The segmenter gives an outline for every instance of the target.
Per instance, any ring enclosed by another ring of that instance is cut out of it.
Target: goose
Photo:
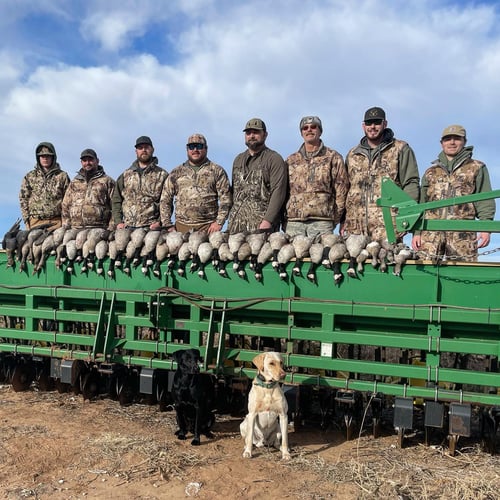
[[[267,237],[266,232],[262,231],[258,231],[250,233],[246,236],[246,240],[249,245],[251,250],[250,259],[250,263],[249,265],[250,269],[254,270],[257,261],[257,257],[262,247],[266,241]]]
[[[311,260],[309,268],[307,272],[307,279],[313,283],[317,282],[316,270],[318,266],[322,263],[324,250],[324,245],[320,242],[315,242],[317,243],[312,243],[309,249],[309,255]]]
[[[324,233],[320,235],[320,240],[323,245],[323,251],[322,264],[325,268],[330,269],[331,267],[331,262],[329,258],[329,254],[331,247],[338,243],[342,239],[339,235],[331,233]]]
[[[330,248],[328,256],[334,275],[334,280],[337,285],[342,281],[343,277],[341,270],[341,260],[346,257],[347,251],[346,244],[341,239]]]
[[[254,269],[254,276],[257,281],[261,281],[263,276],[262,273],[263,266],[271,259],[273,254],[273,250],[269,241],[266,241],[263,245],[257,257],[257,260]]]
[[[268,235],[268,240],[270,244],[273,251],[272,258],[272,266],[277,272],[279,265],[277,258],[278,254],[280,250],[284,245],[289,243],[289,237],[286,233],[280,232],[275,232]]]
[[[205,267],[208,262],[212,260],[213,254],[214,249],[212,245],[209,241],[204,241],[199,245],[197,253],[198,257],[198,276],[201,278],[206,278]]]
[[[279,278],[284,281],[287,277],[286,266],[295,256],[295,249],[292,243],[285,243],[280,249],[277,256]]]
[[[345,241],[346,246],[349,257],[349,263],[347,273],[350,277],[356,278],[356,268],[357,258],[365,248],[369,241],[369,237],[367,235],[359,234],[349,234]]]
[[[294,266],[292,270],[293,275],[300,276],[300,272],[302,260],[309,255],[309,249],[313,242],[315,238],[300,234],[299,234],[292,238],[291,244],[292,243],[295,251],[295,255],[296,261]]]
[[[102,275],[104,272],[103,263],[108,253],[109,244],[107,239],[102,239],[98,241],[95,247],[95,256],[97,260],[96,271],[97,275]]]
[[[219,255],[218,272],[223,278],[228,276],[226,269],[227,263],[233,260],[234,256],[229,247],[228,242],[223,242],[220,246],[218,252]]]
[[[233,271],[237,271],[239,263],[238,260],[238,251],[240,246],[245,242],[246,238],[246,234],[242,232],[234,233],[229,235],[228,239],[228,243],[229,249],[233,256]]]

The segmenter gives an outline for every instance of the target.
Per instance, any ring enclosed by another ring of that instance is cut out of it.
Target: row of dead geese
[[[385,273],[389,265],[394,265],[393,274],[399,276],[405,261],[415,256],[411,250],[403,244],[392,245],[385,241],[373,241],[365,235],[350,235],[346,238],[332,233],[323,234],[315,238],[299,235],[292,238],[284,232],[265,233],[261,232],[229,234],[225,232],[208,233],[204,231],[185,233],[162,230],[153,231],[142,228],[125,228],[112,231],[101,228],[75,229],[70,228],[19,230],[19,220],[5,235],[2,244],[7,254],[7,267],[14,267],[18,261],[20,271],[25,273],[28,261],[33,267],[33,274],[39,273],[44,267],[49,256],[55,255],[55,267],[74,274],[76,261],[80,263],[80,271],[84,273],[93,269],[100,275],[105,273],[113,279],[117,268],[130,275],[132,268],[140,267],[144,274],[152,273],[160,279],[162,274],[161,265],[166,261],[166,273],[176,272],[181,276],[185,275],[188,262],[190,272],[197,272],[201,278],[205,278],[205,266],[210,263],[222,277],[227,277],[227,266],[230,262],[234,271],[242,278],[246,278],[245,263],[253,272],[257,281],[262,280],[262,268],[269,260],[281,279],[287,279],[287,263],[294,261],[292,274],[300,277],[304,260],[308,261],[306,276],[311,282],[316,282],[316,270],[320,265],[332,270],[335,283],[342,281],[341,262],[346,259],[350,262],[346,273],[353,278],[363,271],[365,261],[370,258],[372,266]],[[104,262],[109,258],[109,267],[104,271]]]

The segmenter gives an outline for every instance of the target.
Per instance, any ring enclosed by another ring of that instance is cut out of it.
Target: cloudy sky
[[[95,148],[107,173],[115,178],[135,159],[134,140],[139,135],[151,135],[160,164],[169,171],[185,159],[185,139],[195,131],[207,135],[210,158],[230,171],[233,157],[244,149],[242,129],[248,119],[257,115],[266,121],[269,133],[267,144],[285,157],[300,147],[299,120],[304,115],[320,115],[324,125],[323,141],[344,155],[359,141],[364,110],[372,106],[382,106],[397,137],[408,141],[416,153],[421,175],[440,150],[440,132],[448,124],[461,123],[467,128],[469,145],[474,145],[475,157],[488,164],[494,190],[500,188],[500,173],[497,153],[500,128],[496,121],[500,106],[500,7],[496,1],[406,0],[75,0],[2,0],[0,7],[0,97],[0,134],[3,142],[0,229],[2,235],[20,214],[17,194],[23,175],[35,165],[34,146],[47,139],[55,144],[61,166],[73,177],[79,167],[79,153],[86,147]],[[500,247],[500,237],[495,235],[489,249]],[[500,260],[499,253],[487,259]]]

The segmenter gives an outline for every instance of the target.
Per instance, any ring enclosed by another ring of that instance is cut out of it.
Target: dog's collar
[[[253,383],[258,386],[268,389],[271,389],[275,387],[279,382],[276,381],[266,382],[265,378],[260,374],[258,374]]]

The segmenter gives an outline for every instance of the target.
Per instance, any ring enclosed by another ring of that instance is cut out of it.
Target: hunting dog
[[[291,459],[288,447],[288,405],[280,384],[286,375],[283,366],[282,354],[275,352],[265,352],[256,356],[252,361],[259,371],[252,384],[248,399],[248,414],[240,425],[240,432],[245,441],[243,458],[252,458],[252,448],[254,443],[258,448],[268,444],[281,450],[283,460]]]
[[[191,444],[196,446],[200,444],[200,433],[209,438],[213,437],[211,429],[215,421],[213,410],[215,395],[214,378],[209,374],[200,373],[199,364],[201,360],[199,349],[188,349],[174,352],[172,357],[177,363],[177,369],[174,375],[172,391],[177,420],[178,429],[175,434],[181,440],[185,440],[188,430],[194,434]]]

